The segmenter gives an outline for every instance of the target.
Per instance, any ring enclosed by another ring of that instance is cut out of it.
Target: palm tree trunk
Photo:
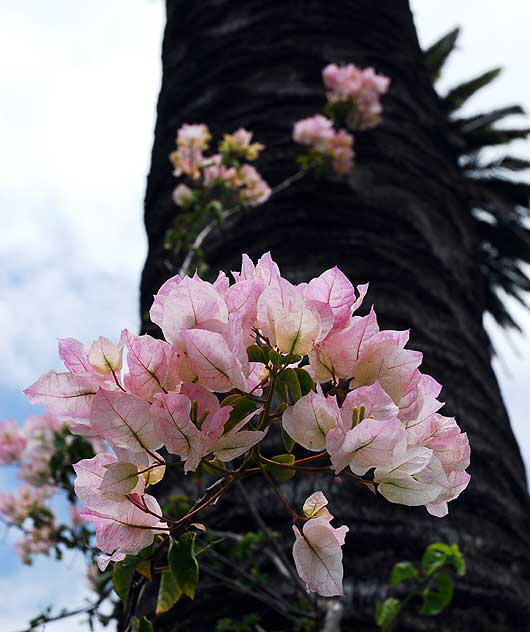
[[[215,135],[244,126],[268,147],[259,168],[272,185],[296,171],[290,134],[294,120],[319,112],[324,101],[320,69],[329,62],[353,62],[362,66],[371,65],[393,79],[390,93],[384,98],[384,123],[380,128],[357,138],[358,165],[349,183],[305,179],[250,214],[233,218],[206,242],[206,258],[212,269],[237,269],[242,251],[255,258],[269,249],[290,280],[301,281],[337,264],[356,282],[370,281],[369,301],[375,304],[384,328],[412,328],[412,347],[425,352],[424,369],[443,384],[448,413],[456,416],[472,444],[471,483],[445,519],[432,518],[422,509],[393,506],[350,484],[333,485],[329,491],[335,515],[351,527],[345,550],[346,595],[342,629],[374,630],[373,609],[395,560],[417,558],[427,544],[435,540],[459,543],[468,561],[468,576],[459,583],[453,605],[439,620],[407,616],[400,630],[467,630],[510,631],[527,629],[530,612],[530,508],[524,469],[491,366],[488,339],[483,327],[483,302],[477,256],[478,243],[461,188],[462,177],[448,143],[445,120],[425,68],[407,0],[248,0],[241,2],[226,0],[168,0],[163,53],[163,79],[146,200],[146,221],[150,251],[142,277],[142,314],[146,313],[156,290],[179,266],[163,249],[163,237],[177,210],[170,198],[174,184],[168,159],[178,127],[184,122],[206,122]],[[187,607],[170,618],[165,630],[211,630],[218,617],[246,613],[241,597],[209,591],[194,608]],[[296,479],[282,487],[299,503],[317,485]],[[223,526],[238,531],[247,514],[244,505],[235,506],[224,514]],[[270,512],[268,518],[289,531],[288,518],[274,515],[275,502],[261,489],[253,493]]]

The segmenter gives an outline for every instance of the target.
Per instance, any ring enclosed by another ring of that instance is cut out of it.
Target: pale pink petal
[[[138,475],[138,468],[134,463],[120,462],[116,462],[104,466],[105,472],[100,487],[100,491],[103,497],[111,499],[118,499],[125,496],[130,493],[143,494],[145,487],[145,481],[143,477]]]
[[[298,574],[305,583],[308,592],[315,592],[326,597],[343,595],[342,582],[343,578],[342,555],[341,545],[330,524],[317,519],[310,520],[304,524],[302,534],[297,527],[293,526],[296,539],[293,548],[293,556]],[[342,540],[344,535],[344,527],[341,532]]]
[[[343,450],[350,455],[349,466],[356,475],[362,475],[371,468],[393,462],[406,451],[406,432],[400,421],[396,418],[383,421],[368,419],[362,421],[346,434]],[[331,455],[333,463],[333,455]]]
[[[114,505],[114,501],[110,501],[102,497],[100,490],[105,472],[105,466],[110,464],[117,463],[118,459],[116,455],[109,453],[101,453],[90,459],[84,459],[73,465],[76,475],[76,479],[74,485],[75,492],[80,501],[89,508],[97,510],[104,510]]]
[[[102,336],[93,342],[88,351],[88,361],[95,371],[101,375],[106,375],[121,371],[122,366],[123,340],[117,345],[105,337]]]
[[[127,358],[128,372],[124,378],[125,387],[131,393],[147,401],[151,401],[155,393],[174,390],[177,383],[177,353],[167,342],[153,338],[148,335],[138,336],[126,331],[125,338],[128,350]]]
[[[144,450],[155,450],[161,447],[162,443],[157,436],[154,426],[150,404],[132,395],[119,391],[112,392],[100,389],[94,399],[90,415],[91,428],[99,437],[107,439],[117,446],[126,449],[139,451]]]
[[[170,453],[177,454],[185,463],[184,472],[194,471],[198,466],[205,451],[204,440],[200,431],[193,423],[190,418],[191,402],[186,395],[170,393],[168,394],[156,394],[152,406],[152,412],[154,419],[154,425],[158,436]]]
[[[155,302],[151,312],[151,320],[160,326],[167,341],[172,343],[178,339],[178,335],[181,330],[197,328],[218,331],[220,327],[228,322],[228,310],[222,296],[213,285],[202,280],[197,276],[192,278],[186,277],[177,284],[171,285],[162,295],[158,294],[155,298]]]
[[[58,339],[58,350],[59,356],[68,370],[72,373],[80,375],[94,373],[94,370],[88,360],[87,349],[84,344],[77,340],[72,338]]]
[[[308,497],[304,503],[303,508],[303,514],[309,518],[313,518],[329,503],[322,491],[317,491],[312,494]]]
[[[96,561],[99,569],[102,572],[104,572],[108,566],[110,562],[118,562],[124,560],[127,554],[117,551],[111,555],[102,555],[98,556]]]
[[[31,403],[44,405],[50,413],[61,418],[74,419],[88,419],[92,403],[95,397],[97,389],[89,378],[67,373],[57,373],[53,371],[49,371],[33,384],[23,391]]]
[[[196,329],[182,332],[182,336],[191,362],[201,384],[212,391],[222,393],[237,388],[245,390],[247,385],[240,363],[234,354],[229,348],[225,340],[220,334],[209,331]]]
[[[350,317],[352,312],[352,307],[356,299],[354,287],[346,276],[336,267],[326,271],[316,278],[310,281],[305,292],[306,297],[328,304],[333,312],[334,318],[333,328],[337,328],[343,326]]]
[[[383,420],[397,417],[399,410],[395,403],[387,394],[377,380],[373,385],[357,388],[349,393],[343,403],[341,409],[342,414],[352,415],[352,411],[356,408],[364,407],[364,418],[371,418],[379,420]]]
[[[146,506],[155,516],[142,510],[127,500],[116,504],[113,513],[106,513],[89,510],[81,513],[82,517],[93,524],[96,529],[96,543],[98,548],[110,554],[117,549],[125,553],[134,554],[153,543],[155,533],[165,532],[166,524],[160,521],[161,511],[159,504],[153,497],[146,495],[142,497],[136,496],[137,503],[144,502]]]
[[[214,445],[214,453],[217,458],[224,462],[230,461],[240,456],[263,439],[268,431],[257,431],[244,430],[233,433],[230,433],[220,438]]]
[[[284,429],[292,439],[306,449],[317,452],[326,448],[326,434],[336,426],[338,417],[336,407],[331,400],[329,401],[322,395],[311,391],[301,398],[292,406],[286,409],[282,417],[282,425]]]

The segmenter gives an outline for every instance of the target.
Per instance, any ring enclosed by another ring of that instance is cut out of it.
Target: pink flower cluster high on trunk
[[[353,153],[354,137],[344,127],[351,131],[364,131],[375,127],[381,122],[383,109],[379,98],[388,90],[391,81],[385,76],[376,74],[373,68],[358,69],[353,63],[343,66],[330,64],[322,70],[322,76],[327,92],[328,103],[324,109],[325,115],[319,114],[297,121],[293,129],[293,141],[310,147],[310,152],[302,161],[308,166],[317,167],[320,159],[329,164],[334,172],[340,176],[346,175],[353,169],[354,151]]]
[[[365,130],[375,127],[381,122],[382,106],[380,102],[380,97],[387,92],[390,84],[389,78],[383,75],[379,75],[370,67],[362,69],[352,64],[341,66],[330,64],[324,68],[322,73],[324,84],[328,90],[327,95],[329,102],[333,104],[340,103],[348,106],[347,121],[348,127],[353,130]]]
[[[353,160],[354,156],[353,145],[354,140],[352,135],[342,129],[338,131],[335,129],[331,120],[320,114],[296,122],[293,131],[293,138],[296,142],[311,147],[325,157],[330,160],[333,170],[339,175],[345,175],[350,172],[353,166]]]
[[[454,419],[440,415],[440,384],[419,370],[423,354],[407,348],[408,331],[380,330],[374,310],[363,316],[357,314],[369,286],[354,286],[337,267],[306,283],[294,284],[284,278],[268,253],[255,264],[244,254],[240,271],[232,273],[233,283],[222,271],[213,283],[197,277],[171,277],[155,295],[150,318],[162,329],[164,341],[123,331],[117,345],[102,337],[88,346],[71,339],[59,341],[59,352],[67,371],[47,373],[25,391],[32,402],[44,405],[74,432],[109,445],[109,449],[76,464],[76,493],[87,509],[81,515],[95,526],[98,547],[108,554],[101,559],[102,566],[147,547],[156,535],[165,533],[172,528],[148,488],[164,477],[166,464],[158,451],[162,448],[179,457],[185,473],[194,472],[203,462],[223,471],[223,464],[238,459],[242,467],[260,458],[262,439],[280,425],[300,448],[329,456],[329,473],[340,477],[348,470],[393,503],[424,507],[437,517],[447,513],[447,505],[468,485],[469,443]],[[302,527],[295,526],[294,561],[308,589],[329,596],[342,593],[341,549],[347,529],[331,527],[325,497],[319,492],[306,501]],[[283,371],[294,368],[313,380],[313,388],[269,418],[271,401],[261,397],[273,392],[274,382]],[[236,417],[232,403],[243,394],[252,411]],[[267,360],[246,351],[249,346],[267,351]]]

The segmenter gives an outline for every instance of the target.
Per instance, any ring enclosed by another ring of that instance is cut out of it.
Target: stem
[[[269,475],[262,466],[262,472],[264,476],[278,498],[293,518],[293,522],[297,522],[300,520],[306,520],[306,518],[300,515],[293,509],[285,498],[281,493],[277,486]]]
[[[195,515],[214,502],[231,488],[239,478],[239,477],[234,477],[223,487],[214,494],[208,499],[196,507],[183,517],[176,521],[171,521],[173,525],[173,529],[183,524]]]
[[[237,205],[221,212],[221,218],[209,222],[199,233],[189,248],[183,263],[180,268],[178,274],[181,278],[187,275],[195,252],[202,244],[218,223],[222,222],[243,209],[243,205]],[[287,178],[271,189],[271,196],[283,191],[296,182],[304,177],[308,173],[308,169],[304,169]]]
[[[323,451],[319,453],[305,458],[296,460],[294,463],[299,464],[316,460],[329,457],[326,451]]]
[[[109,590],[104,592],[99,599],[91,604],[66,612],[53,616],[49,616],[43,615],[39,622],[39,626],[56,621],[57,621],[81,614],[87,614],[96,611],[103,602],[109,595],[111,591]],[[36,626],[31,626],[31,627],[18,631],[19,632],[32,632]]]
[[[260,459],[266,463],[275,466],[273,467],[279,466],[277,467],[293,470],[299,471],[318,472],[327,472],[331,471],[331,466],[300,466],[288,464],[280,463],[269,459],[261,455],[260,454]]]
[[[309,602],[314,609],[315,604],[315,600],[308,595],[301,580],[293,568],[292,564],[285,554],[282,548],[279,544],[277,540],[272,534],[266,523],[252,501],[246,490],[242,482],[238,482],[238,488],[243,498],[250,510],[258,526],[264,533],[277,555],[279,559],[283,564],[301,597]]]

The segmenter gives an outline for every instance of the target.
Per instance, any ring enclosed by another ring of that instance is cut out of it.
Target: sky
[[[49,369],[60,368],[56,353],[56,338],[73,337],[89,343],[101,334],[116,340],[122,327],[138,330],[138,283],[146,252],[142,205],[150,154],[160,76],[159,60],[164,16],[162,0],[4,0],[0,5],[0,284],[0,418],[23,419],[31,410],[20,391]],[[421,41],[425,46],[458,24],[463,28],[459,49],[448,63],[446,74],[440,83],[441,90],[499,64],[506,68],[497,82],[469,102],[468,114],[518,102],[530,110],[530,85],[527,80],[527,26],[530,20],[530,4],[524,0],[506,0],[500,12],[498,0],[416,0],[412,2]],[[0,630],[7,632],[23,629],[44,605],[76,607],[89,595],[80,558],[73,556],[64,565],[41,558],[31,569],[20,564],[12,551],[13,534],[0,531],[0,592],[11,597],[0,613]],[[530,374],[530,315],[515,305],[515,312],[527,335],[507,335],[487,321],[499,354],[495,367],[526,463],[530,465],[530,429],[526,416],[526,392]],[[80,620],[69,620],[49,626],[51,632],[85,630]],[[12,470],[0,470],[0,489],[11,489],[15,483]],[[529,159],[530,142],[514,143],[513,152]]]

